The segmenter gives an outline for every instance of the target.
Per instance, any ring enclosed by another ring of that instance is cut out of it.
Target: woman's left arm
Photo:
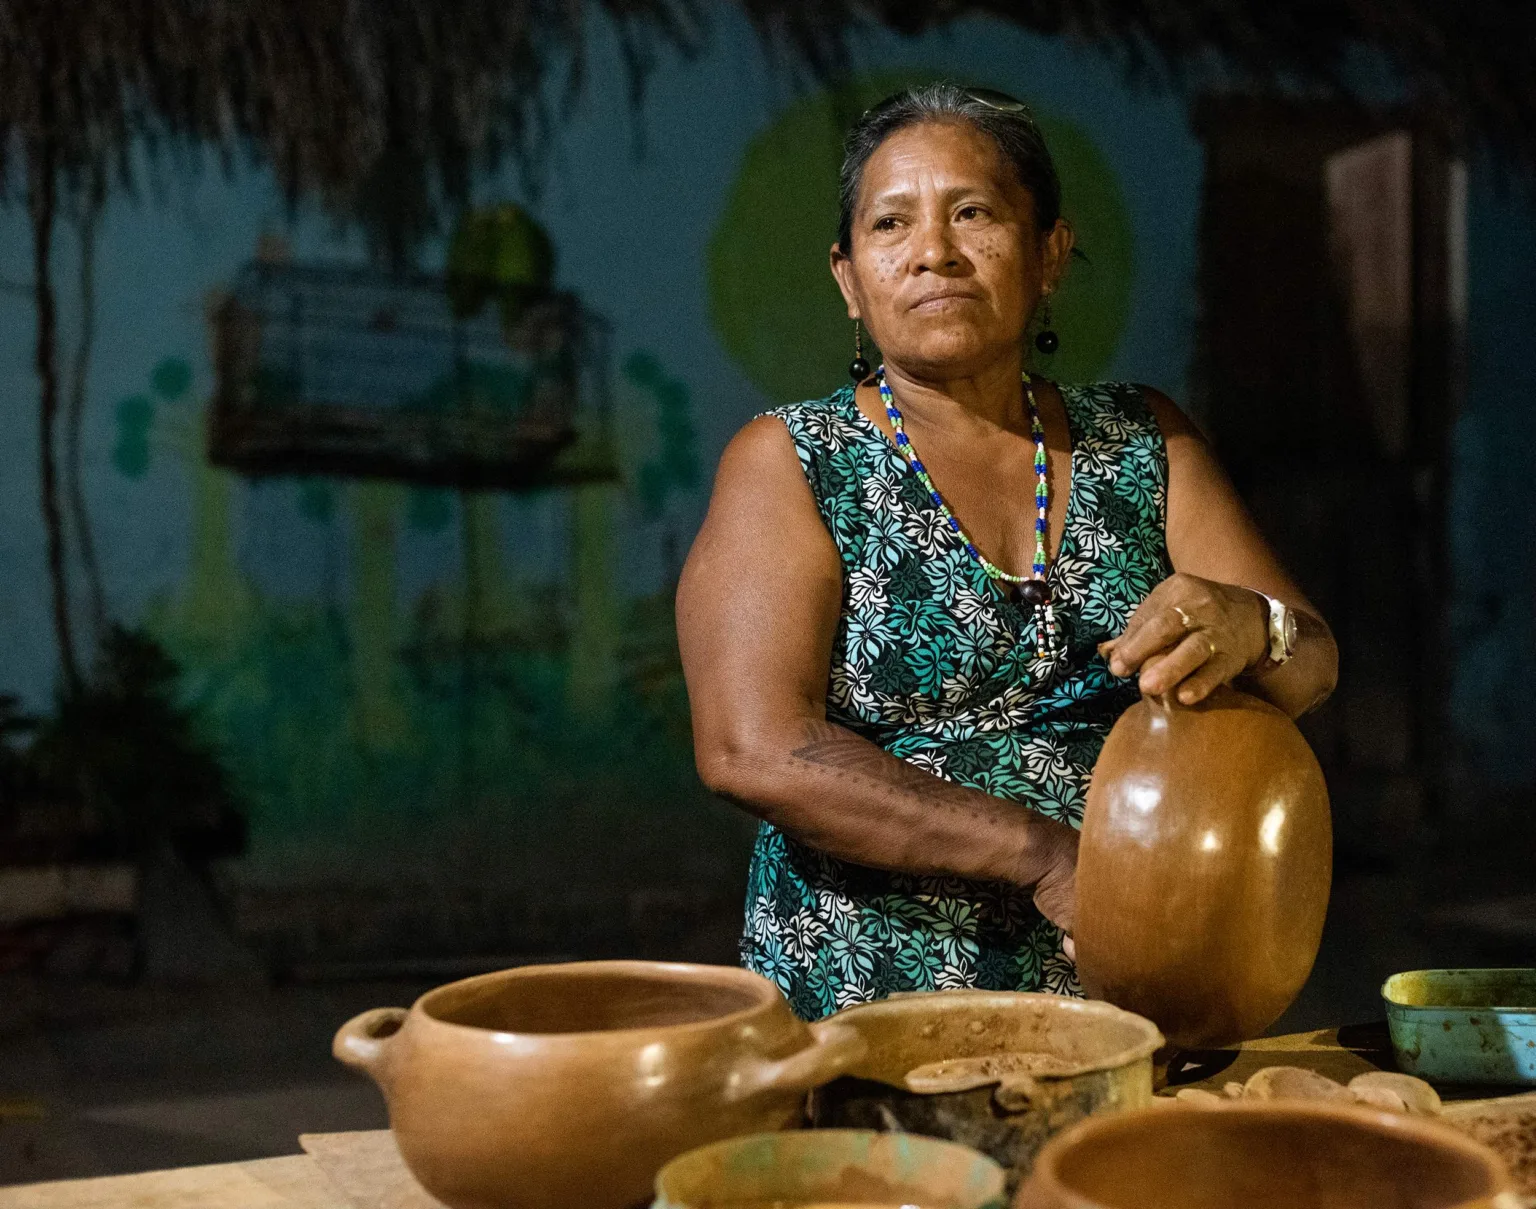
[[[1173,694],[1180,703],[1194,704],[1220,685],[1234,681],[1296,718],[1322,702],[1332,691],[1337,681],[1338,651],[1329,627],[1287,573],[1253,521],[1201,434],[1166,395],[1142,388],[1165,438],[1168,458],[1167,543],[1175,574],[1156,587],[1142,603],[1121,635],[1100,647],[1116,676],[1139,674],[1141,692],[1152,697]],[[1260,593],[1284,603],[1297,617],[1297,637],[1293,657],[1278,666],[1268,661],[1268,608]]]

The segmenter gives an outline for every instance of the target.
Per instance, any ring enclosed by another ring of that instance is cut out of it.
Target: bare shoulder
[[[839,593],[840,565],[837,550],[823,522],[789,430],[779,418],[767,414],[750,421],[731,439],[721,456],[706,516],[686,559],[679,584],[677,602],[680,634],[702,616],[715,616],[721,608],[738,612],[743,606],[738,588],[743,574],[749,572],[755,589],[752,600],[785,599],[785,595],[836,599]]]
[[[731,438],[722,454],[716,472],[716,491],[741,479],[774,481],[791,476],[801,478],[798,455],[788,428],[781,420],[772,415],[765,414],[752,419]]]
[[[742,552],[767,553],[758,549],[765,542],[775,546],[790,537],[801,546],[832,548],[792,436],[784,422],[772,414],[756,417],[734,435],[720,457],[708,510],[694,552],[722,544]]]

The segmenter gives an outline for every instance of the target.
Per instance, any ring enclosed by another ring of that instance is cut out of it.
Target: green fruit
[[[523,208],[509,202],[492,207],[466,212],[458,222],[450,243],[447,261],[448,294],[456,317],[465,318],[478,313],[492,296],[519,306],[528,295],[547,291],[554,276],[554,248],[546,232]]]

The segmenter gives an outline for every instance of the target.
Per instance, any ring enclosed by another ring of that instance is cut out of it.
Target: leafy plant
[[[198,734],[195,714],[177,701],[178,666],[157,642],[142,633],[114,624],[105,634],[94,672],[75,689],[63,692],[56,714],[42,723],[26,757],[43,792],[78,802],[109,824],[125,854],[141,856],[167,841],[191,858],[227,854],[243,847],[244,817],[229,778],[214,748]]]

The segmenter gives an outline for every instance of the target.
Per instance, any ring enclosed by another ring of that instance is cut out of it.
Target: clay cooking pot
[[[1048,1138],[1089,1114],[1143,1106],[1152,1100],[1152,1055],[1164,1042],[1153,1023],[1109,1004],[1048,994],[959,989],[894,995],[885,1000],[844,1009],[831,1018],[860,1032],[868,1051],[839,1078],[813,1092],[810,1116],[814,1125],[901,1130],[962,1142],[988,1155],[1009,1171],[1010,1189]]]
[[[400,1153],[420,1184],[451,1208],[619,1209],[648,1201],[655,1172],[670,1158],[699,1145],[741,1133],[780,1129],[800,1123],[806,1090],[836,1076],[863,1052],[857,1032],[829,1022],[808,1026],[797,1019],[772,983],[745,970],[709,966],[616,961],[523,967],[459,981],[426,993],[410,1009],[376,1008],[347,1022],[334,1038],[335,1057],[368,1073],[383,1090]]]
[[[1041,1151],[1031,1177],[1014,1202],[1017,1209],[1311,1209],[1515,1209],[1508,1173],[1492,1151],[1444,1124],[1394,1113],[1313,1103],[1281,1102],[1204,1108],[1176,1105],[1090,1119],[1057,1137]]]
[[[1246,694],[1222,688],[1198,706],[1184,707],[1143,698],[1118,720],[1103,747],[1088,792],[1078,866],[1075,941],[1080,975],[1086,990],[1154,1021],[1172,1044],[1185,1047],[1220,1046],[1260,1035],[1289,1005],[1305,982],[1317,954],[1329,894],[1332,852],[1328,795],[1318,763],[1295,725],[1279,710]]]

